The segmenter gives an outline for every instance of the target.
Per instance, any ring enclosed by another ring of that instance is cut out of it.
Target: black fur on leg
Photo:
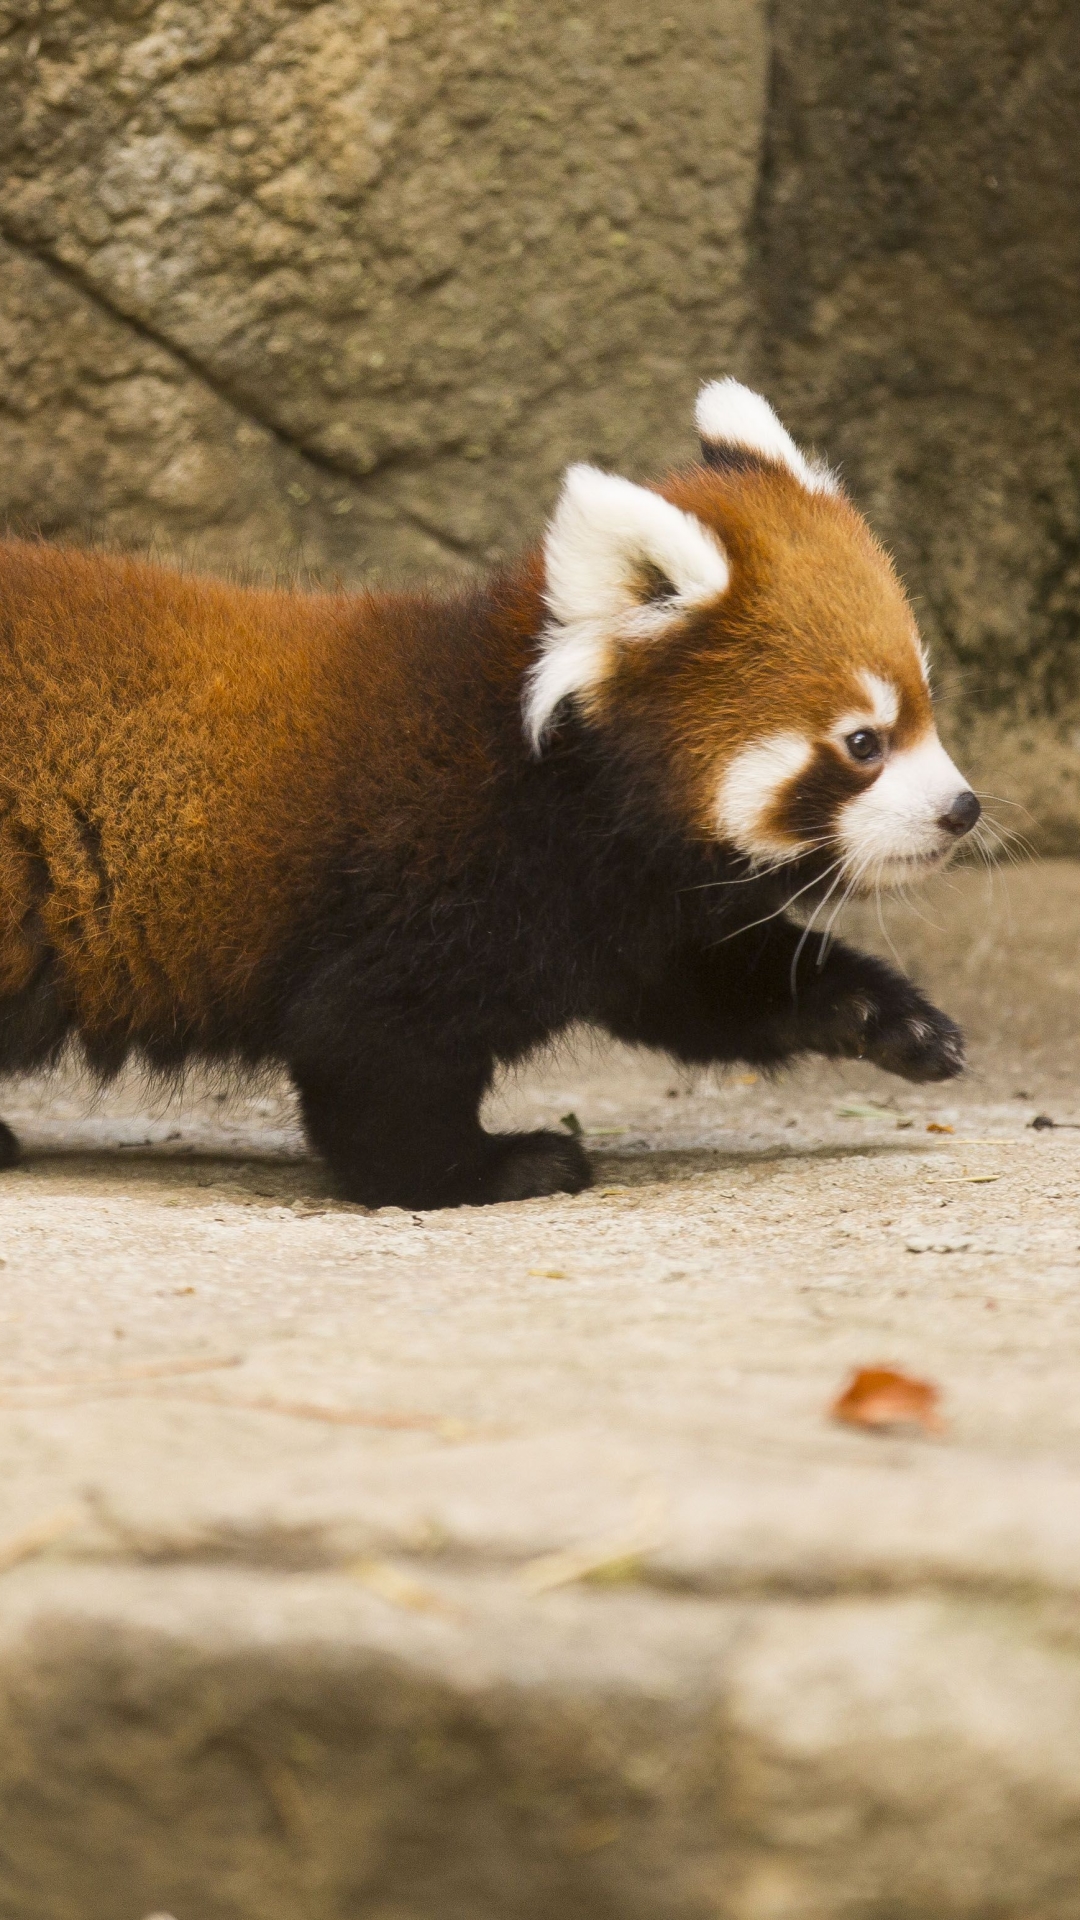
[[[549,1132],[497,1135],[482,1130],[476,1116],[477,1096],[435,1104],[431,1087],[406,1106],[369,1090],[361,1105],[341,1097],[337,1088],[295,1072],[308,1137],[327,1162],[341,1196],[374,1209],[389,1205],[421,1211],[447,1207],[484,1205],[582,1190],[593,1182],[588,1160],[576,1139]]]
[[[358,1084],[351,1074],[336,1082],[329,1067],[320,1072],[307,1065],[292,1068],[308,1139],[323,1158],[342,1197],[373,1209],[388,1205],[421,1210],[461,1204],[477,1195],[488,1163],[487,1140],[476,1118],[479,1095],[463,1091],[455,1101],[445,1089],[416,1090],[416,1102],[404,1102],[400,1085],[372,1078]]]
[[[351,1010],[338,1004],[336,969],[328,969],[319,987],[309,993],[296,1015],[291,1066],[309,1139],[327,1162],[339,1191],[349,1199],[374,1208],[391,1205],[420,1210],[463,1205],[481,1205],[584,1189],[593,1178],[587,1158],[575,1138],[553,1132],[491,1135],[480,1126],[479,1108],[492,1076],[492,1057],[450,1055],[440,1047],[439,1031],[401,1030],[386,1021],[379,1049],[355,1041]]]
[[[963,1037],[958,1027],[927,1000],[909,980],[882,961],[836,941],[821,966],[808,965],[802,977],[794,969],[804,930],[780,915],[764,929],[714,946],[685,945],[661,972],[622,1004],[610,1006],[604,1021],[617,1037],[665,1049],[684,1061],[700,1064],[739,1060],[769,1068],[811,1051],[832,1058],[863,1058],[912,1081],[944,1081],[964,1071]]]
[[[8,1170],[19,1163],[21,1155],[18,1139],[10,1127],[0,1120],[0,1171]]]
[[[488,1137],[497,1145],[498,1153],[485,1180],[482,1204],[547,1196],[562,1192],[575,1194],[593,1185],[593,1172],[587,1156],[577,1140],[569,1135],[560,1135],[550,1131],[535,1132]]]

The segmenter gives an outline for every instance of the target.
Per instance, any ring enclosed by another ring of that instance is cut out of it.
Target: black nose
[[[958,792],[945,813],[939,816],[937,824],[943,829],[958,838],[967,834],[979,820],[981,813],[981,805],[974,792],[969,789]]]

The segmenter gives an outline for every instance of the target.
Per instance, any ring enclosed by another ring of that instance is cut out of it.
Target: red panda
[[[47,1066],[76,1038],[92,1070],[108,1076],[134,1051],[164,1073],[192,1058],[284,1065],[294,1081],[308,1135],[345,1197],[422,1209],[578,1190],[591,1176],[579,1142],[557,1134],[488,1135],[477,1114],[494,1072],[579,1020],[696,1064],[737,1059],[771,1068],[803,1052],[870,1059],[911,1079],[946,1079],[962,1069],[961,1034],[897,972],[837,942],[820,965],[797,971],[805,929],[789,911],[918,874],[943,860],[977,819],[980,805],[937,741],[916,621],[889,560],[830,472],[801,453],[764,400],[729,379],[704,387],[698,405],[702,461],[647,487],[581,465],[570,469],[541,547],[481,582],[448,592],[330,594],[244,588],[127,558],[10,540],[0,545],[0,626],[6,694],[0,717],[0,1072]]]

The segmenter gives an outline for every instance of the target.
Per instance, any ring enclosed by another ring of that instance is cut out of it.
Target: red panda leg
[[[0,1171],[7,1170],[19,1163],[20,1157],[20,1149],[18,1139],[10,1127],[0,1120]]]
[[[586,1155],[573,1137],[546,1132],[494,1135],[481,1128],[477,1112],[491,1072],[449,1074],[433,1059],[423,1068],[390,1055],[377,1063],[368,1058],[362,1070],[339,1077],[306,1067],[292,1067],[310,1144],[323,1156],[343,1197],[373,1208],[391,1205],[412,1209],[488,1204],[581,1190],[593,1179]]]
[[[769,1067],[810,1051],[834,1058],[864,1058],[911,1081],[944,1081],[963,1071],[963,1037],[954,1023],[927,1000],[907,978],[883,962],[836,941],[821,964],[802,927],[778,917],[766,927],[712,946],[684,947],[663,977],[647,983],[604,1016],[606,1026],[619,1038],[660,1048],[696,1064],[738,1060]]]

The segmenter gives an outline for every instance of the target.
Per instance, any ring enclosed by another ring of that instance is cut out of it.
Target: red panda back
[[[207,1007],[238,1008],[249,980],[297,915],[306,880],[313,880],[334,822],[333,792],[340,779],[335,697],[343,660],[362,621],[362,602],[344,597],[252,590],[182,575],[135,560],[13,542],[0,545],[0,665],[6,694],[0,708],[0,994],[23,990],[48,949],[58,956],[78,1022],[89,1031],[198,1020]],[[376,704],[379,662],[374,650],[368,662]]]

